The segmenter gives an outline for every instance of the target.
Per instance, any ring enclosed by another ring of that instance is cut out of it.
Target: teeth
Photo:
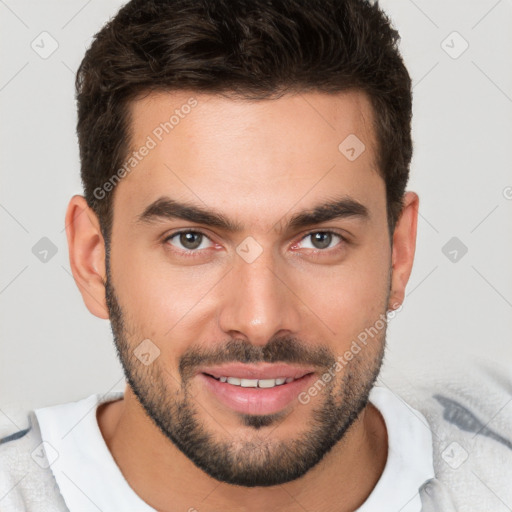
[[[274,379],[262,379],[258,381],[258,386],[262,388],[271,388],[275,386],[276,384],[276,380]]]
[[[243,379],[232,377],[221,376],[221,377],[217,379],[221,382],[243,387],[264,388],[270,388],[294,381],[295,379],[291,377],[287,378],[265,379]]]
[[[256,379],[241,379],[240,382],[241,387],[257,387],[258,385],[258,380]]]

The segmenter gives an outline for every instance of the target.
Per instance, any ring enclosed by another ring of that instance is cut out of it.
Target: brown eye
[[[203,233],[196,231],[181,231],[183,232],[178,232],[166,238],[166,242],[168,242],[175,247],[183,251],[195,251],[199,249],[204,249],[208,247],[210,242],[208,238]]]
[[[186,233],[181,233],[179,236],[179,240],[182,245],[187,249],[191,250],[196,249],[201,245],[202,238],[202,234],[191,232]]]
[[[302,248],[320,250],[330,249],[335,247],[345,240],[342,236],[334,232],[328,231],[320,231],[316,232],[312,232],[302,238],[298,245]]]
[[[311,237],[312,244],[315,248],[320,249],[324,249],[329,247],[332,241],[332,234],[328,232],[316,232]]]

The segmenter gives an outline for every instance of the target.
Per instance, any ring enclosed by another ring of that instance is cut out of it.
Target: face
[[[106,299],[116,345],[129,384],[146,412],[168,439],[202,470],[220,481],[246,486],[276,485],[298,478],[314,466],[345,435],[365,405],[381,365],[385,341],[385,317],[390,297],[391,253],[386,214],[385,184],[374,165],[375,150],[371,108],[365,96],[356,92],[333,95],[314,93],[284,96],[277,100],[246,101],[183,92],[152,94],[132,104],[132,149],[149,148],[115,188],[113,227],[107,269]],[[176,113],[171,125],[161,126]]]

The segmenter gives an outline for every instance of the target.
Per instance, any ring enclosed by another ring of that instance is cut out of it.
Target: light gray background
[[[455,363],[468,354],[510,367],[512,363],[512,155],[512,0],[388,0],[381,2],[402,35],[401,49],[414,83],[414,155],[409,189],[419,193],[421,202],[416,260],[403,310],[389,323],[388,350],[384,373],[413,378],[415,372],[447,361]],[[123,374],[115,355],[109,323],[94,317],[86,310],[70,272],[63,218],[70,196],[81,192],[78,151],[75,128],[74,74],[93,36],[123,2],[111,0],[26,1],[0,0],[0,165],[1,179],[0,202],[0,426],[24,423],[24,410],[79,399],[93,393],[123,388]],[[50,238],[58,252],[46,262],[40,261],[31,250],[42,237]],[[462,252],[445,255],[442,248],[455,236],[469,249],[461,258]],[[46,32],[59,44],[53,54],[43,59],[31,46],[48,51],[52,43]],[[464,43],[455,30],[470,46],[458,57]]]

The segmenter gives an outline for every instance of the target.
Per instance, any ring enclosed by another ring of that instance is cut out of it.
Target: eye
[[[212,246],[213,244],[209,238],[204,234],[198,231],[183,231],[177,232],[165,238],[164,242],[169,243],[180,250],[196,252],[201,249],[205,249]]]
[[[338,245],[340,241],[345,241],[345,238],[338,234],[331,231],[319,231],[310,233],[303,238],[302,238],[300,242],[293,247],[299,246],[310,238],[310,243],[302,246],[302,248],[312,249],[317,250],[323,250],[332,248]]]

